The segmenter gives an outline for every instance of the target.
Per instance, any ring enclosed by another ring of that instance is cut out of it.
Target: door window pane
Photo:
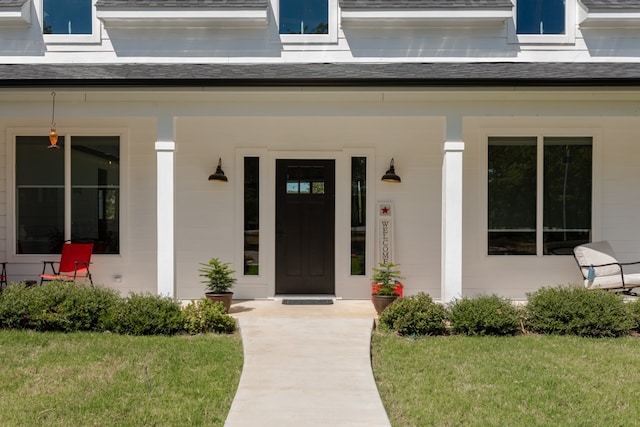
[[[488,254],[495,255],[519,254],[536,255],[536,137],[493,137],[489,140],[488,154]]]
[[[47,136],[18,136],[16,142],[16,254],[47,254],[60,253],[64,238],[64,151],[65,141],[63,136],[59,136],[58,143],[59,149],[47,149],[50,143]]]
[[[100,137],[94,137],[77,136],[71,138],[71,240],[76,241],[92,241],[94,245],[94,253],[119,254],[119,224],[120,150],[119,137],[110,136]]]
[[[280,0],[279,5],[279,34],[328,34],[328,0]]]
[[[565,17],[566,9],[565,0],[517,0],[517,16],[516,29],[518,34],[565,34]]]
[[[43,34],[92,34],[92,0],[43,0]]]
[[[352,157],[351,180],[351,275],[366,275],[365,257],[366,253],[366,171],[367,160],[366,157]]]
[[[572,254],[573,247],[590,241],[591,233],[592,179],[592,138],[545,137],[544,142],[544,230],[543,237],[545,254]]]
[[[245,157],[244,162],[244,275],[259,275],[259,157]]]

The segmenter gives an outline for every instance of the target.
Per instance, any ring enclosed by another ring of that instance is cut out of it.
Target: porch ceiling
[[[226,87],[334,86],[355,87],[446,87],[561,86],[640,86],[640,63],[501,63],[396,63],[372,64],[368,63],[252,64],[132,64],[0,64],[0,87]]]

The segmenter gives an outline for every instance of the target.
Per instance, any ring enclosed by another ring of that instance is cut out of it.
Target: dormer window
[[[328,34],[329,30],[329,21],[328,0],[280,0],[279,34]]]
[[[278,32],[282,43],[336,43],[338,28],[337,24],[338,16],[338,9],[337,0],[273,0],[274,12],[277,17]]]
[[[509,37],[509,43],[528,44],[575,44],[576,18],[576,0],[512,0],[515,5],[515,16],[510,26]]]
[[[41,18],[42,30],[44,41],[49,44],[63,44],[96,43],[100,42],[100,24],[96,17],[95,4],[95,0],[42,0],[36,3],[37,10]]]
[[[92,0],[43,0],[43,34],[63,34],[67,35],[78,34],[92,34]]]
[[[518,34],[565,34],[565,22],[566,8],[564,0],[517,0],[517,17],[516,28]]]

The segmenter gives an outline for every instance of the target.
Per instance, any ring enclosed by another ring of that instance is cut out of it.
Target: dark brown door
[[[335,232],[335,160],[306,160],[278,159],[276,163],[276,294],[335,294],[334,252]]]

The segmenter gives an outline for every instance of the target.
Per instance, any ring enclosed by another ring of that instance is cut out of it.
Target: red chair
[[[1,290],[6,287],[7,287],[7,283],[6,266],[7,262],[0,262],[1,267],[0,274],[0,290]]]
[[[93,243],[71,243],[67,242],[63,244],[61,256],[59,263],[59,268],[57,272],[53,264],[57,261],[43,261],[43,271],[39,278],[41,278],[40,285],[45,281],[59,280],[57,281],[74,281],[77,279],[87,278],[93,285],[91,274],[89,269],[93,248]],[[52,272],[51,274],[46,274],[47,265],[50,265]]]

